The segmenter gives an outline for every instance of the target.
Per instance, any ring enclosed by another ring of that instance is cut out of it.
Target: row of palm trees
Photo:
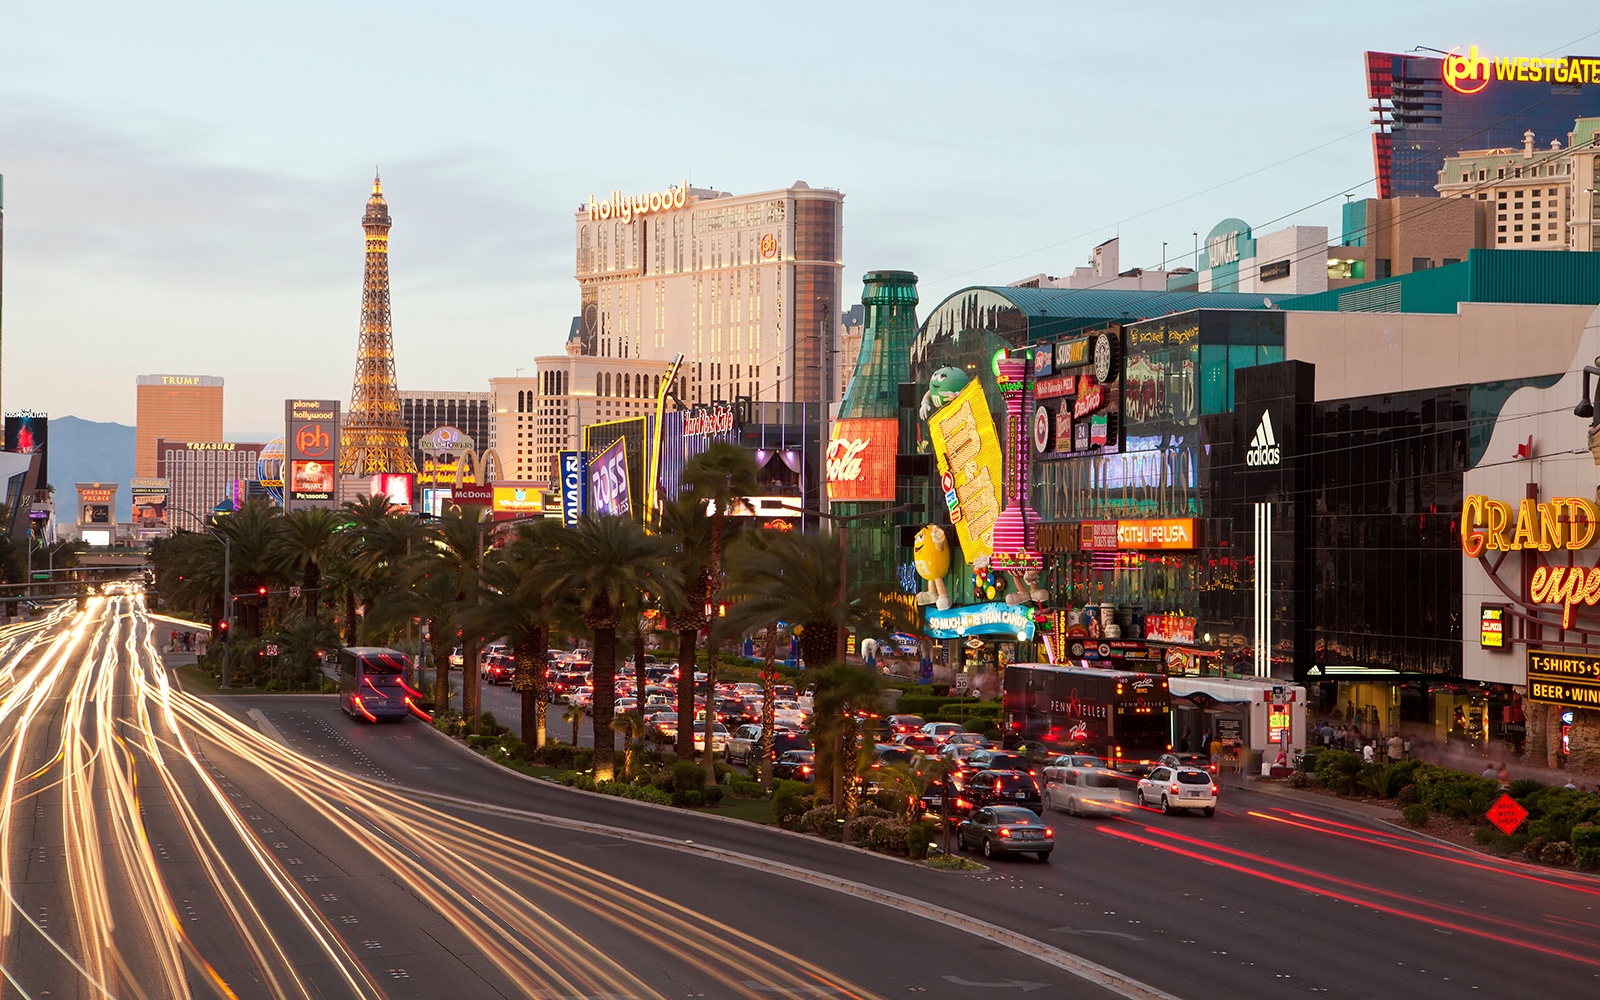
[[[737,500],[755,491],[756,466],[748,449],[718,442],[686,464],[683,494],[667,503],[650,531],[627,517],[583,516],[572,527],[553,520],[489,524],[478,507],[452,508],[440,519],[422,519],[380,497],[364,498],[337,509],[280,510],[257,501],[212,523],[214,533],[182,533],[160,542],[153,550],[157,589],[168,607],[223,620],[223,536],[230,540],[235,619],[246,637],[260,637],[268,628],[315,643],[392,644],[412,627],[421,626],[434,666],[433,703],[448,706],[451,647],[463,646],[463,715],[475,723],[479,716],[477,652],[488,639],[505,640],[515,662],[513,686],[522,696],[522,738],[534,747],[546,741],[546,652],[553,639],[585,633],[592,639],[594,764],[597,781],[614,774],[614,700],[619,634],[629,635],[639,660],[654,622],[677,637],[679,726],[676,750],[683,758],[693,754],[694,679],[701,636],[710,648],[708,691],[715,686],[717,651],[727,642],[762,631],[772,641],[786,625],[798,641],[816,694],[814,731],[820,794],[838,799],[854,769],[853,713],[869,706],[878,685],[870,670],[831,663],[841,627],[872,635],[906,627],[887,581],[857,581],[840,604],[837,538],[831,534],[753,530],[748,519],[729,517]],[[298,600],[285,599],[290,587],[299,587]]]

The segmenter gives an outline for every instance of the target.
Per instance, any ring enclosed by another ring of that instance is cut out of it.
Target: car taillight
[[[1173,783],[1170,788],[1172,794],[1178,794],[1180,790],[1178,783]]]
[[[1002,828],[999,832],[999,836],[1003,838],[1010,838],[1011,834],[1010,830],[1006,828]]]
[[[959,808],[971,808],[972,803],[964,799],[958,797],[955,801],[955,805]]]
[[[800,770],[804,774],[811,773],[813,767],[809,766],[802,766]]]
[[[1219,795],[1219,788],[1215,783],[1211,787],[1211,795],[1214,797]]]
[[[1047,836],[1053,837],[1053,832],[1054,834],[1053,828],[1045,828],[1044,834]]]

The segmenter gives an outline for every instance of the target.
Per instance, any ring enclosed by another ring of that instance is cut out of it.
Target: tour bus
[[[1005,727],[1003,744],[1008,748],[1037,748],[1049,754],[1085,753],[1101,757],[1109,767],[1143,774],[1171,747],[1171,705],[1167,679],[1164,675],[1078,666],[1027,663],[1009,665],[1004,672],[1002,703]]]
[[[413,692],[405,683],[405,675],[411,665],[407,656],[393,649],[378,647],[341,647],[339,654],[340,676],[340,708],[354,718],[375,722],[403,719],[412,713],[408,702]]]

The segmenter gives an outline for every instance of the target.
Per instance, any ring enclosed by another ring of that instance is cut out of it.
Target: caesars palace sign
[[[1514,510],[1508,503],[1470,494],[1464,501],[1460,526],[1461,547],[1468,557],[1477,558],[1491,552],[1583,550],[1594,544],[1600,520],[1600,506],[1583,498],[1568,497],[1539,502],[1529,498],[1522,499]],[[1528,603],[1554,605],[1562,607],[1562,629],[1570,629],[1576,608],[1600,605],[1600,566],[1537,566],[1528,578]]]

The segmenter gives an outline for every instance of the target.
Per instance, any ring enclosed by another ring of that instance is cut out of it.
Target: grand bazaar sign
[[[1468,495],[1463,504],[1460,532],[1462,550],[1468,557],[1479,558],[1492,551],[1509,552],[1526,551],[1547,552],[1584,550],[1594,544],[1600,519],[1600,506],[1583,498],[1568,497],[1539,502],[1529,497],[1520,501],[1514,512],[1509,504],[1479,495]],[[1562,607],[1562,629],[1570,629],[1576,608],[1600,605],[1600,566],[1540,566],[1536,567],[1528,578],[1527,596],[1529,605],[1551,605]]]

